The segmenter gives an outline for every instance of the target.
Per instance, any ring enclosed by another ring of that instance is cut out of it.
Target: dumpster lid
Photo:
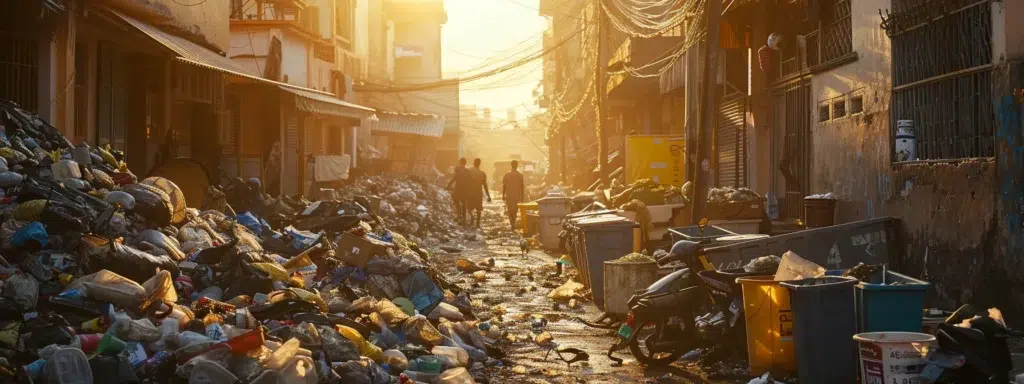
[[[568,203],[572,200],[570,198],[562,194],[554,194],[550,193],[544,197],[535,201],[539,204],[551,204]]]
[[[720,237],[715,240],[723,242],[738,242],[755,240],[769,237],[769,235],[763,234],[742,234],[740,235],[733,235]]]
[[[590,217],[577,221],[577,226],[582,227],[601,227],[624,226],[634,226],[639,225],[635,222],[619,216],[611,215],[601,215],[603,216]]]

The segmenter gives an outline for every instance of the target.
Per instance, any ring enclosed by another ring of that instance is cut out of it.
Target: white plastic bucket
[[[935,337],[929,334],[906,332],[873,332],[854,335],[853,339],[858,342],[860,360],[861,384],[919,383],[919,377],[925,366],[925,358],[929,350],[936,342]]]
[[[917,160],[916,139],[915,129],[913,120],[898,120],[895,140],[895,145],[896,161],[912,161]]]

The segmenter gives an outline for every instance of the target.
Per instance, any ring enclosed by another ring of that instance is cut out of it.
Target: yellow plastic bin
[[[524,236],[528,236],[532,235],[529,231],[527,223],[527,215],[528,211],[532,211],[536,212],[539,208],[537,202],[530,202],[526,203],[519,203],[518,206],[519,213],[518,215],[520,222],[521,230]]]
[[[735,280],[741,285],[744,305],[748,357],[750,374],[756,376],[769,372],[776,376],[788,376],[796,373],[797,365],[793,338],[792,315],[789,292],[774,280],[774,276],[754,276],[741,278]]]

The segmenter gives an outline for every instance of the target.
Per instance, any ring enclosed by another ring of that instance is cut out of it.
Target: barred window
[[[917,160],[954,159],[976,157],[989,157],[994,155],[994,119],[991,96],[991,13],[989,0],[893,0],[892,13],[883,16],[882,26],[891,39],[893,85],[890,112],[890,134],[894,136],[898,120],[912,120],[915,132]]]

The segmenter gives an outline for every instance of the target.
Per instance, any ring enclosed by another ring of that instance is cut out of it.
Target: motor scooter
[[[1008,338],[1024,336],[1021,332],[1007,328],[998,310],[978,311],[969,305],[963,305],[943,322],[939,324],[935,334],[939,347],[928,352],[925,366],[921,374],[921,383],[926,384],[940,382],[956,384],[1010,384],[1009,375],[1013,365],[1007,342]]]
[[[614,352],[628,348],[635,358],[644,365],[653,366],[669,364],[685,353],[695,349],[722,346],[728,351],[742,350],[733,347],[744,340],[743,304],[736,278],[754,275],[741,269],[717,271],[707,259],[702,248],[711,241],[696,242],[683,240],[675,243],[667,256],[657,260],[660,266],[681,262],[686,266],[671,273],[652,284],[646,289],[636,291],[627,303],[630,310],[625,322],[618,327],[618,340],[609,350],[607,356],[620,365],[623,360],[612,356]],[[704,218],[699,224],[702,235],[708,220]]]

